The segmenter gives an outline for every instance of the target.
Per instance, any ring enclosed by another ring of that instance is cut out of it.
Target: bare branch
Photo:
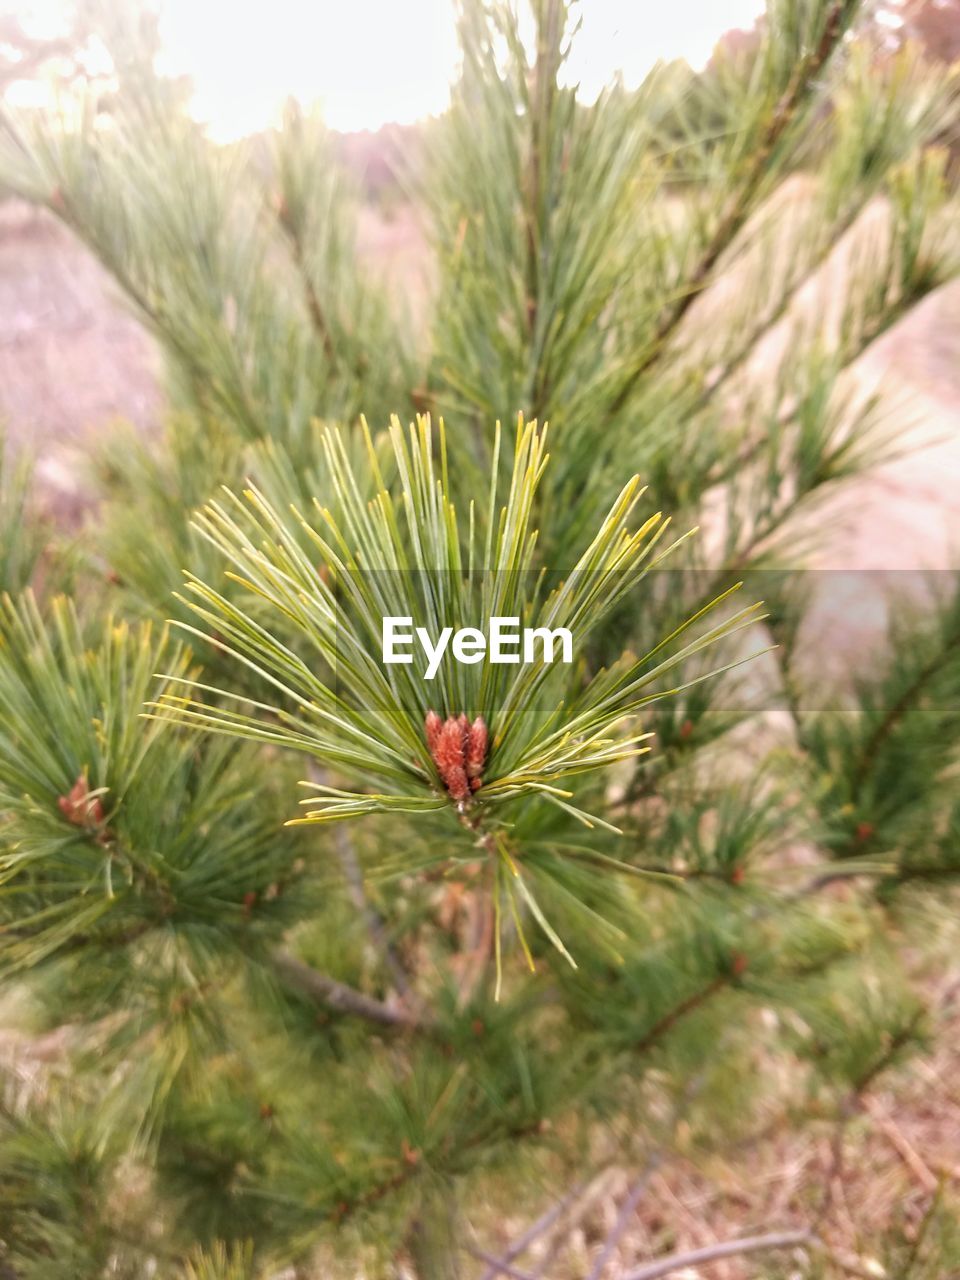
[[[861,1101],[861,1106],[867,1113],[892,1146],[916,1179],[928,1194],[935,1195],[940,1185],[940,1181],[893,1120],[885,1114],[875,1098],[867,1097]]]
[[[724,1242],[687,1252],[680,1252],[672,1254],[627,1273],[622,1280],[656,1280],[684,1267],[697,1267],[724,1258],[754,1252],[817,1245],[817,1239],[807,1230],[794,1230],[749,1237]]]
[[[389,1006],[315,969],[299,960],[288,951],[281,949],[273,954],[273,965],[277,973],[291,986],[310,997],[338,1012],[354,1015],[385,1026],[415,1028],[430,1025],[421,1017],[417,1017],[404,1008]]]
[[[406,996],[411,988],[408,977],[391,944],[384,920],[370,903],[365,890],[362,870],[349,835],[343,824],[338,824],[334,832],[334,843],[352,902],[363,918],[374,945],[381,954],[393,984],[401,995]]]
[[[337,824],[333,834],[335,849],[343,872],[351,902],[363,918],[374,946],[381,955],[392,982],[401,996],[407,998],[412,995],[408,975],[391,944],[387,927],[383,918],[371,904],[366,892],[362,868],[349,834],[343,824]],[[323,784],[329,781],[324,771],[311,764],[308,768],[308,775],[311,780]]]
[[[488,1258],[489,1265],[481,1280],[495,1280],[496,1274],[509,1274],[503,1271],[503,1263],[509,1264],[524,1251],[538,1238],[551,1228],[567,1209],[571,1205],[587,1190],[593,1180],[589,1178],[577,1184],[543,1214],[505,1250],[500,1261]]]
[[[493,1255],[478,1247],[468,1245],[468,1252],[478,1259],[488,1264],[488,1269],[485,1274],[491,1276],[506,1276],[514,1280],[534,1280],[533,1276],[512,1266],[510,1262],[503,1259],[498,1259]]]
[[[629,1192],[622,1205],[612,1229],[608,1234],[600,1253],[589,1275],[588,1280],[599,1280],[613,1256],[620,1239],[637,1209],[641,1198],[653,1173],[660,1164],[660,1157],[654,1156],[649,1160],[646,1168]]]
[[[328,317],[317,292],[314,280],[308,265],[302,231],[299,221],[293,217],[285,200],[281,199],[277,214],[277,219],[288,240],[290,251],[304,291],[304,298],[312,327],[323,348],[325,358],[331,367],[335,366],[337,358],[336,346]]]

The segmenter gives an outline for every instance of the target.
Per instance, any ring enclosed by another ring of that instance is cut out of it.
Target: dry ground
[[[11,203],[0,210],[0,414],[14,440],[31,441],[41,457],[41,478],[55,504],[67,512],[84,504],[76,463],[87,442],[111,418],[125,416],[150,431],[163,410],[156,356],[150,341],[118,301],[100,267],[48,218]],[[819,561],[824,568],[893,570],[948,567],[960,556],[960,282],[936,294],[872,350],[861,371],[867,383],[882,377],[911,396],[914,411],[909,456],[855,482]],[[876,1239],[886,1223],[901,1219],[907,1232],[916,1229],[941,1177],[955,1197],[960,1189],[960,993],[950,972],[928,974],[931,992],[942,1000],[942,1031],[938,1051],[916,1062],[851,1122],[842,1170],[824,1233],[848,1261],[851,1275],[876,1275]],[[746,1232],[779,1228],[809,1219],[809,1201],[800,1200],[800,1187],[825,1183],[833,1159],[828,1132],[774,1133],[739,1159],[700,1168],[681,1160],[651,1177],[634,1222],[606,1273],[610,1278],[661,1242],[664,1222],[672,1224],[675,1247],[696,1247]],[[416,227],[402,216],[389,224],[368,213],[361,228],[363,252],[398,285],[422,299],[423,251]],[[583,1275],[617,1212],[626,1178],[612,1173],[580,1214],[563,1254],[549,1273],[556,1278]],[[675,1277],[732,1280],[773,1275],[773,1264],[761,1257],[724,1261],[698,1271],[674,1271]],[[483,1241],[489,1247],[505,1246],[543,1207],[533,1204],[499,1218],[499,1237]],[[516,1263],[536,1271],[536,1249]]]

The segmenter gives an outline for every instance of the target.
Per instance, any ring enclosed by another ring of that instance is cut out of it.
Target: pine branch
[[[410,1029],[422,1029],[432,1024],[423,1016],[415,1016],[405,1009],[389,1006],[305,964],[285,949],[273,953],[272,964],[277,974],[293,988],[339,1013],[349,1014],[385,1026]]]
[[[409,978],[391,943],[386,925],[381,915],[371,904],[367,896],[361,867],[348,832],[342,824],[334,829],[334,842],[353,905],[363,918],[374,945],[384,962],[393,983],[400,995],[405,997],[410,995]]]
[[[363,919],[374,946],[381,957],[398,992],[403,997],[410,997],[412,993],[408,975],[390,941],[389,933],[381,915],[371,904],[367,895],[362,868],[349,833],[343,825],[339,823],[334,830],[334,844],[347,886],[348,893],[355,908]],[[321,771],[311,762],[308,768],[310,779],[322,786],[327,780]]]
[[[702,989],[683,1000],[660,1019],[634,1046],[635,1051],[641,1053],[645,1052],[658,1042],[676,1023],[708,1002],[717,994],[728,986],[729,978],[725,975],[719,975]]]
[[[684,644],[680,638],[732,593],[711,600],[638,659],[630,652],[586,682],[573,666],[550,661],[487,665],[440,663],[431,685],[408,664],[392,667],[383,662],[383,619],[410,617],[437,636],[450,618],[519,618],[577,635],[580,644],[670,550],[656,547],[665,527],[659,512],[631,530],[631,514],[642,493],[637,476],[628,482],[568,577],[553,589],[534,569],[534,503],[546,462],[544,434],[533,424],[518,423],[513,476],[505,507],[496,513],[499,463],[491,462],[486,548],[478,551],[473,520],[466,540],[461,539],[450,494],[446,439],[441,423],[439,476],[429,419],[421,419],[405,433],[394,417],[390,436],[404,501],[398,504],[383,482],[372,438],[364,422],[364,440],[379,492],[369,505],[340,431],[324,432],[324,449],[340,515],[318,512],[320,528],[294,513],[284,517],[256,489],[208,506],[196,525],[232,566],[238,580],[259,597],[257,617],[238,607],[213,585],[188,577],[191,607],[205,626],[216,630],[216,645],[273,688],[276,706],[225,689],[219,702],[211,686],[185,678],[152,707],[157,718],[293,748],[346,775],[353,788],[317,787],[297,825],[347,820],[374,813],[447,814],[478,835],[495,878],[494,898],[529,910],[560,952],[573,961],[539,906],[527,878],[500,836],[491,835],[490,816],[523,795],[540,798],[590,826],[594,820],[569,803],[559,782],[644,753],[633,716],[670,693],[665,675],[721,640],[753,624],[758,608],[750,604]],[[463,771],[461,725],[484,728],[483,758],[469,779]],[[452,731],[442,758],[428,738],[432,719]],[[322,659],[310,664],[286,642],[292,626],[302,650]],[[557,721],[558,696],[570,701],[570,714]],[[694,687],[710,675],[702,667],[683,687]],[[209,640],[210,632],[188,626],[183,629]]]
[[[332,370],[335,368],[338,358],[337,347],[323,306],[318,295],[312,276],[306,263],[302,232],[299,225],[284,207],[278,211],[278,220],[290,244],[292,257],[302,283],[308,312],[314,330],[321,343],[325,357]]]
[[[862,466],[867,411],[850,425],[838,371],[957,265],[938,220],[948,188],[927,144],[946,100],[940,82],[854,59],[816,137],[824,74],[855,8],[852,0],[774,0],[757,61],[677,82],[653,76],[634,94],[613,86],[589,107],[557,75],[574,26],[565,0],[531,0],[537,48],[515,3],[463,0],[464,73],[442,132],[451,145],[427,176],[440,242],[426,397],[461,411],[446,437],[421,419],[408,434],[310,425],[351,421],[362,397],[376,426],[411,393],[406,336],[355,268],[352,205],[319,123],[285,121],[266,167],[259,146],[217,149],[143,80],[124,70],[107,129],[28,119],[0,161],[99,254],[166,347],[194,444],[152,474],[124,459],[114,498],[150,530],[127,559],[152,608],[185,563],[191,636],[212,644],[211,670],[137,648],[87,608],[75,623],[29,610],[0,647],[0,929],[53,1022],[82,1024],[83,1100],[105,1094],[104,1118],[87,1105],[94,1153],[106,1132],[151,1161],[149,1221],[180,1244],[242,1229],[252,1247],[207,1249],[193,1274],[240,1274],[329,1235],[339,1266],[353,1244],[411,1242],[399,1218],[439,1176],[447,1191],[528,1143],[560,1147],[595,1112],[636,1115],[637,1092],[705,1081],[704,1122],[760,1035],[831,1083],[842,1118],[919,1038],[916,1005],[868,892],[811,910],[783,888],[843,863],[799,871],[789,859],[794,811],[817,812],[824,849],[877,822],[875,847],[898,851],[900,879],[947,875],[960,847],[960,814],[948,793],[957,751],[954,660],[901,637],[883,683],[858,682],[859,709],[810,734],[820,789],[784,800],[732,782],[727,762],[750,695],[732,681],[704,686],[713,650],[757,619],[719,596],[698,614],[703,582],[785,544],[783,525],[813,493]],[[786,310],[867,197],[888,182],[893,233],[848,291],[838,338],[815,314],[780,366],[753,378],[746,351]],[[578,661],[462,664],[388,664],[381,621],[400,615],[431,637],[498,615],[573,633]],[[635,478],[602,494],[626,454],[666,510],[720,509],[720,547],[682,560],[698,583],[650,590],[669,540]],[[372,938],[385,998],[311,967],[281,943],[304,924],[334,943],[352,904],[351,937]],[[540,1237],[533,1277],[548,1273],[589,1199],[571,1192],[490,1263],[491,1272],[527,1280],[520,1256]],[[294,804],[293,751],[323,768],[300,821],[337,824],[325,853],[348,891],[328,893],[330,867],[292,853],[299,835],[276,830]],[[647,1261],[635,1279],[774,1248],[827,1249],[813,1224]],[[824,176],[816,197],[780,235],[771,221],[793,160]],[[554,418],[561,446],[547,476],[544,432],[520,423],[505,457],[494,421],[519,403]],[[0,1180],[24,1155],[23,1212],[52,1184],[29,1134],[0,1158]],[[424,1274],[457,1275],[459,1249],[440,1219],[423,1236]],[[643,1192],[634,1172],[611,1234],[585,1270],[607,1271]],[[198,515],[203,545],[179,531],[182,513],[250,469],[255,479],[244,497],[225,496]],[[611,799],[653,730],[655,792]],[[48,1221],[35,1219],[66,1267],[84,1223]],[[416,928],[417,970],[411,979],[391,945],[399,921]],[[0,484],[0,529],[16,542],[23,507]],[[313,1007],[341,1014],[343,1035],[316,1039]],[[889,872],[880,858],[848,865],[850,878]],[[645,1151],[663,1131],[657,1108],[643,1118]],[[3,1260],[25,1275],[32,1265],[8,1238]],[[508,954],[550,974],[501,973]],[[353,849],[342,820],[364,818],[363,845]],[[157,717],[139,718],[164,666]],[[298,1018],[266,995],[299,992]],[[722,310],[727,268],[743,304]],[[738,1018],[761,1002],[787,1017]],[[791,1117],[815,1125],[824,1113],[797,1105]],[[91,1182],[72,1160],[65,1190]],[[421,1010],[419,980],[443,991]],[[636,1083],[617,1093],[625,1062]],[[300,875],[321,893],[294,893]],[[925,641],[945,647],[947,624]]]
[[[341,1200],[330,1214],[334,1224],[338,1226],[359,1213],[380,1203],[393,1193],[408,1185],[411,1181],[423,1174],[418,1160],[405,1158],[401,1167],[393,1174],[376,1183],[350,1200]],[[531,1137],[540,1132],[541,1126],[539,1120],[533,1123],[522,1123],[507,1126],[504,1136],[512,1142]],[[478,1135],[467,1141],[467,1149],[474,1149],[484,1144],[485,1135]]]
[[[894,1063],[901,1051],[915,1038],[917,1031],[927,1012],[926,1007],[919,1004],[910,1019],[891,1036],[883,1051],[856,1081],[851,1096],[859,1103],[874,1081]]]
[[[765,178],[772,155],[806,99],[812,92],[816,78],[830,60],[841,40],[860,0],[836,0],[825,22],[819,43],[798,66],[791,82],[775,106],[760,144],[753,153],[749,170],[721,218],[718,226],[693,270],[684,282],[683,292],[660,317],[647,350],[629,373],[610,405],[609,416],[614,417],[623,410],[640,380],[659,359],[696,299],[709,284],[720,258],[742,228],[753,209],[755,198]]]
[[[73,175],[54,166],[53,172],[42,176],[55,183],[52,193],[44,192],[39,201],[101,261],[129,300],[142,323],[165,345],[175,364],[179,366],[199,408],[212,416],[223,414],[246,434],[256,439],[264,429],[264,414],[249,383],[246,371],[231,342],[228,379],[208,362],[196,339],[196,332],[183,322],[188,318],[182,305],[177,311],[168,304],[162,275],[159,290],[155,270],[144,273],[144,263],[132,260],[128,246],[135,238],[136,222],[117,195],[117,222],[125,222],[125,237],[113,239],[100,222],[102,211],[82,189],[70,190],[69,181]],[[197,258],[203,259],[203,248],[192,245],[177,260],[177,279],[182,281],[190,267],[197,273]],[[3,113],[0,119],[25,151],[29,151],[9,113]],[[218,329],[222,318],[205,318],[212,338],[224,338]],[[103,158],[96,154],[95,144],[89,144],[89,162],[102,167]],[[17,190],[24,199],[39,199],[28,187]]]
[[[537,43],[531,98],[531,139],[525,196],[526,252],[525,273],[527,324],[531,349],[535,350],[539,319],[544,200],[543,181],[546,156],[550,143],[550,127],[561,59],[560,43],[565,9],[564,0],[540,0],[536,7]],[[543,383],[546,362],[537,360],[535,384],[531,391],[529,417],[539,419],[542,415],[549,392]]]
[[[828,1254],[834,1263],[849,1274],[869,1278],[875,1273],[861,1266],[858,1260],[832,1251],[813,1227],[720,1243],[690,1252],[676,1253],[627,1273],[624,1280],[648,1277],[652,1280],[673,1270],[702,1265],[723,1258],[760,1250],[806,1245]],[[472,1253],[489,1264],[481,1280],[493,1280],[499,1274],[531,1280],[542,1274],[542,1267],[534,1273],[523,1272],[510,1265],[532,1242],[556,1221],[567,1206],[580,1196],[589,1181],[577,1185],[525,1232],[499,1258],[487,1251],[471,1249]],[[867,1079],[855,1087],[841,1112],[845,1123],[859,1106],[866,1106],[865,1091],[890,1063],[910,1035],[905,1029],[894,1040]],[[623,1224],[636,1207],[638,1197],[653,1170],[661,1164],[663,1158],[656,1156],[626,1199],[607,1243],[615,1243]],[[744,1141],[735,1144],[737,1151],[750,1151],[779,1132],[789,1117],[784,1114]],[[598,1280],[611,1256],[606,1248],[599,1256],[588,1280]],[[806,1105],[802,1114],[805,1119],[819,1118],[822,1114],[820,1103]],[[930,1173],[923,1167],[923,1184],[930,1186]],[[916,1155],[911,1152],[910,1161],[913,1168]],[[824,1216],[822,1211],[817,1218],[818,1227]]]
[[[884,743],[904,716],[921,696],[927,685],[947,664],[956,652],[960,652],[960,631],[959,629],[937,653],[922,667],[889,708],[864,745],[854,776],[854,782],[858,787],[867,778]]]

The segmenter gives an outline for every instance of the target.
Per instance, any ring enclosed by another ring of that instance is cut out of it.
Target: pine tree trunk
[[[415,1273],[419,1280],[460,1280],[461,1273],[457,1231],[458,1207],[453,1184],[448,1180],[433,1178],[424,1181],[418,1214],[412,1225],[408,1242]]]

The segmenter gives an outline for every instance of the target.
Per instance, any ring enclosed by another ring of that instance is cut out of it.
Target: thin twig
[[[896,1056],[910,1041],[917,1031],[919,1025],[927,1013],[926,1007],[919,1004],[908,1022],[893,1036],[881,1055],[857,1081],[854,1091],[855,1098],[859,1102],[875,1079],[891,1065]]]
[[[817,1239],[804,1229],[748,1237],[720,1243],[695,1250],[672,1254],[627,1273],[621,1280],[655,1280],[681,1268],[696,1267],[724,1258],[755,1252],[815,1245]]]
[[[374,945],[382,957],[395,987],[402,996],[408,995],[410,990],[409,978],[392,947],[386,925],[382,917],[370,903],[366,894],[362,870],[351,840],[344,824],[336,824],[334,832],[334,843],[352,902],[363,918]]]
[[[562,1228],[554,1232],[548,1246],[533,1272],[533,1280],[543,1280],[550,1272],[557,1257],[569,1242],[570,1236],[590,1211],[595,1202],[595,1198],[598,1193],[596,1184],[600,1180],[596,1178],[589,1194],[582,1197],[575,1210],[564,1222]]]
[[[948,639],[942,650],[938,651],[916,674],[894,703],[890,707],[865,744],[853,779],[858,786],[866,779],[884,742],[889,736],[899,721],[923,691],[928,681],[938,674],[960,645],[960,632]]]
[[[844,1143],[848,1125],[857,1108],[857,1099],[848,1097],[839,1112],[829,1146],[830,1158],[824,1181],[823,1193],[814,1224],[818,1229],[831,1215],[834,1205],[836,1184],[842,1173],[844,1160]]]
[[[582,1181],[569,1191],[555,1204],[543,1214],[506,1249],[500,1261],[492,1261],[480,1280],[494,1280],[498,1266],[502,1275],[502,1263],[510,1263],[523,1252],[538,1238],[552,1227],[570,1205],[574,1203],[588,1188],[593,1179],[589,1178]]]
[[[710,982],[706,987],[690,996],[665,1014],[642,1038],[634,1047],[636,1052],[644,1052],[656,1042],[682,1018],[688,1013],[693,1011],[727,986],[729,980],[722,974]]]
[[[532,353],[535,349],[543,318],[540,314],[542,231],[541,217],[543,212],[545,171],[550,145],[551,118],[557,89],[557,76],[561,60],[560,42],[562,33],[563,11],[560,0],[546,0],[546,4],[538,10],[536,61],[534,65],[530,107],[531,132],[529,161],[526,177],[525,207],[526,239],[525,285],[528,330]],[[537,351],[529,402],[531,417],[539,417],[544,410],[548,391],[544,383],[545,373],[543,351]]]
[[[343,872],[351,902],[362,917],[375,948],[381,956],[397,991],[404,997],[409,997],[411,993],[409,977],[391,944],[387,927],[383,918],[370,902],[365,889],[363,872],[352,841],[344,824],[335,824],[333,836],[335,849]],[[329,780],[324,772],[311,763],[308,767],[308,778],[322,785]]]
[[[492,1277],[501,1276],[510,1277],[514,1280],[534,1280],[531,1274],[520,1270],[504,1259],[499,1259],[481,1248],[474,1246],[467,1246],[467,1251],[479,1260],[488,1264],[488,1269],[485,1274]]]
[[[329,365],[335,369],[337,356],[336,347],[328,318],[319,297],[306,257],[302,228],[297,218],[293,217],[286,203],[282,202],[277,214],[277,219],[288,240],[292,257],[302,284],[305,303],[313,330],[320,342]]]
[[[842,1171],[844,1155],[844,1144],[847,1128],[853,1116],[863,1109],[865,1096],[873,1083],[892,1063],[899,1052],[910,1041],[926,1011],[925,1006],[919,1006],[908,1022],[893,1036],[881,1055],[857,1081],[845,1098],[840,1108],[835,1131],[831,1144],[831,1158],[825,1182],[824,1196],[815,1221],[815,1227],[818,1231],[834,1207],[834,1187]]]
[[[604,1243],[603,1247],[589,1275],[588,1280],[600,1280],[618,1245],[623,1234],[634,1215],[641,1198],[648,1185],[650,1178],[660,1162],[660,1158],[655,1155],[649,1160],[646,1168],[628,1194],[618,1213],[616,1220]]]
[[[884,1115],[876,1099],[867,1097],[862,1100],[861,1105],[880,1131],[884,1135],[928,1194],[934,1194],[941,1183],[893,1120]]]
[[[763,137],[753,153],[749,170],[733,197],[688,281],[685,290],[660,318],[647,351],[634,366],[611,404],[610,415],[616,415],[625,407],[636,384],[660,356],[697,297],[708,287],[718,261],[746,222],[767,171],[769,161],[819,74],[830,59],[839,43],[845,28],[844,15],[850,6],[849,0],[837,0],[828,15],[817,47],[799,63],[790,83],[774,108]]]
[[[912,1272],[919,1258],[932,1223],[941,1205],[944,1188],[943,1182],[938,1182],[933,1194],[918,1228],[904,1266],[903,1274],[909,1276]]]
[[[389,1006],[307,965],[285,950],[281,949],[273,953],[273,968],[288,984],[321,1003],[338,1012],[354,1015],[384,1026],[415,1028],[423,1028],[431,1025],[421,1016],[416,1016],[405,1008]]]

